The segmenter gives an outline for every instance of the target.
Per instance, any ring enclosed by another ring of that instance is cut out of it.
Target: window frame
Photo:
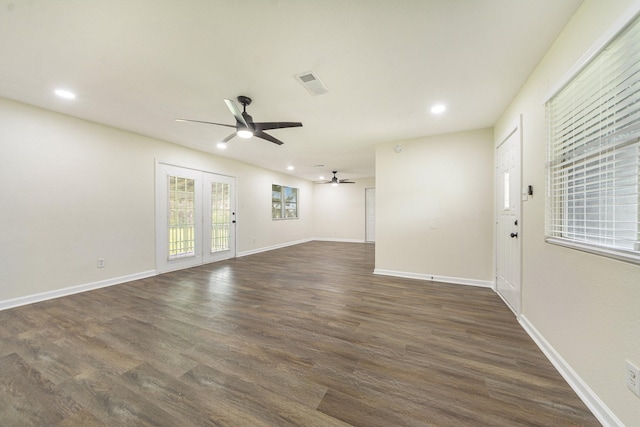
[[[276,221],[283,220],[295,220],[300,218],[299,209],[299,202],[300,192],[299,188],[286,186],[278,184],[272,184],[272,220]],[[294,201],[287,201],[287,192],[292,192],[295,196]],[[290,205],[295,205],[293,211],[295,212],[295,216],[288,216],[288,214],[291,210]],[[274,197],[275,194],[279,194],[279,198]],[[274,206],[279,203],[278,207]]]
[[[623,163],[625,155],[631,156],[631,165],[622,166],[615,164],[614,173],[627,172],[632,176],[631,180],[636,192],[632,195],[635,212],[627,215],[635,221],[629,234],[635,235],[635,239],[616,239],[616,233],[620,230],[616,227],[620,223],[616,217],[616,226],[611,230],[613,237],[606,235],[600,238],[589,236],[582,240],[566,237],[572,233],[564,233],[563,227],[571,225],[569,220],[577,218],[570,216],[569,194],[568,183],[576,178],[580,167],[586,171],[583,186],[587,185],[587,178],[605,174],[596,168],[590,169],[590,155],[575,156],[570,165],[558,166],[559,158],[554,152],[558,145],[554,145],[550,113],[551,102],[575,81],[579,81],[583,77],[583,71],[596,66],[599,60],[603,62],[608,48],[615,45],[619,37],[629,30],[640,32],[639,10],[635,10],[633,14],[627,14],[626,18],[618,20],[581,59],[545,99],[545,105],[547,112],[547,143],[548,151],[547,174],[547,217],[545,223],[545,238],[546,242],[627,262],[640,264],[640,173],[640,129],[634,129],[626,136],[606,145],[612,148],[610,152],[602,149],[595,155],[599,161],[610,156],[616,162]],[[619,180],[615,177],[611,179],[600,178],[597,182],[599,192],[615,190],[625,185],[624,178]],[[605,223],[609,219],[600,210],[610,202],[604,201],[609,196],[597,195],[597,223]],[[599,89],[579,92],[577,96],[597,96]],[[629,114],[637,115],[640,110],[640,104],[630,103],[632,107]],[[589,230],[587,214],[595,215],[585,207],[584,230]],[[586,139],[578,144],[586,150],[594,140]],[[587,190],[583,190],[583,202],[586,206],[591,200]],[[631,248],[620,247],[616,240],[626,240]],[[620,75],[616,74],[608,80],[603,80],[604,87]],[[635,84],[640,85],[640,77],[634,79]],[[608,239],[615,243],[611,244],[602,243]],[[580,184],[572,184],[574,191]],[[626,149],[630,149],[630,154],[626,153]],[[560,147],[567,142],[560,142]],[[598,229],[604,228],[599,224]],[[615,201],[612,206],[617,206]],[[620,156],[621,160],[615,157]]]

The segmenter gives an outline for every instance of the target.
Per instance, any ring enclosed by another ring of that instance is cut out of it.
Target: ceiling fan
[[[332,179],[323,182],[319,182],[319,184],[331,184],[335,186],[335,185],[342,184],[355,184],[355,182],[348,179],[339,179],[336,177],[337,171],[332,171],[333,175],[334,175]]]
[[[225,99],[224,101],[236,120],[236,126],[220,123],[187,119],[175,119],[176,121],[201,123],[236,128],[235,132],[225,138],[221,143],[226,143],[237,135],[242,138],[250,138],[253,136],[266,140],[279,145],[283,145],[283,142],[264,132],[266,130],[296,127],[301,127],[303,123],[297,122],[254,122],[252,116],[246,112],[246,107],[251,104],[252,99],[246,96],[238,96],[237,99],[243,106],[243,110],[241,113],[235,102],[229,99]]]

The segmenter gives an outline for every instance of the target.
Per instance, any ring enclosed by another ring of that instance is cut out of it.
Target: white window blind
[[[640,172],[640,20],[636,19],[601,51],[553,97],[546,103],[549,137],[547,227],[548,241],[640,263]]]

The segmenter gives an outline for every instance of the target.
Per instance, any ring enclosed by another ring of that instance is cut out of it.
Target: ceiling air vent
[[[311,71],[301,73],[294,76],[300,83],[306,89],[313,95],[319,95],[323,94],[328,93],[328,89],[326,87],[317,75]]]

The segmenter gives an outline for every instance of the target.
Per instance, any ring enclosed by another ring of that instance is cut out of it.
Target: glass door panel
[[[229,249],[230,228],[231,224],[230,195],[230,187],[229,183],[212,182],[211,187],[211,224],[212,228],[211,237],[211,252],[225,251]]]
[[[195,255],[195,180],[192,179],[168,175],[168,205],[169,213],[168,236],[168,258],[171,259]]]

